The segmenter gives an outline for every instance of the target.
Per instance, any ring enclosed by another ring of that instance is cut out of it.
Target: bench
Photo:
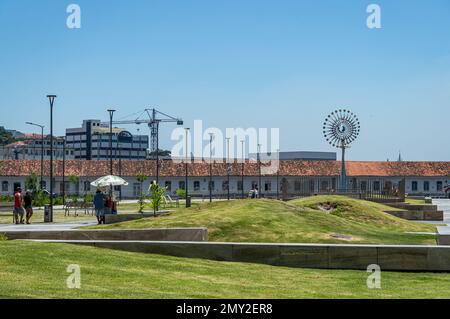
[[[89,214],[94,215],[94,208],[93,203],[81,201],[74,201],[72,202],[67,202],[64,206],[64,216],[70,216],[70,212],[74,210],[74,216],[78,216],[78,210],[84,211],[84,215]]]

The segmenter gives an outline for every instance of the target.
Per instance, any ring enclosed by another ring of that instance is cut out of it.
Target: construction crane
[[[111,122],[116,125],[141,124],[148,124],[150,131],[150,152],[156,161],[156,182],[159,183],[159,123],[175,123],[178,125],[183,125],[183,120],[179,118],[174,117],[164,113],[153,108],[154,109],[146,109],[140,112],[135,113],[130,116],[140,114],[133,120],[119,120]],[[146,115],[149,118],[142,118]],[[106,124],[110,123],[103,123]]]

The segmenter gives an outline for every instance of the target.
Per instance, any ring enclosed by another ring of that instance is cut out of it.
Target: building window
[[[374,181],[373,184],[373,190],[376,191],[380,191],[380,182],[378,181]]]
[[[442,181],[438,181],[436,185],[437,187],[437,191],[441,192],[443,189],[443,185]]]
[[[424,191],[429,191],[429,181],[424,181],[423,187]]]
[[[200,189],[200,181],[194,181],[194,191],[199,191]]]
[[[329,187],[329,184],[327,180],[322,180],[321,183],[321,191],[327,191]]]
[[[139,197],[141,194],[141,183],[133,183],[133,196],[135,197]]]
[[[3,181],[2,184],[2,192],[8,192],[9,190],[9,185],[8,181]]]
[[[215,182],[213,181],[212,180],[209,184],[209,190],[214,190],[215,186]]]
[[[412,181],[411,188],[412,186],[412,191],[417,191],[418,189],[418,182],[416,181]]]
[[[315,184],[314,180],[310,180],[309,184],[310,192],[314,192],[315,188]]]
[[[296,191],[300,191],[301,189],[301,182],[299,181],[295,181],[294,184],[294,190]]]
[[[166,190],[170,192],[172,189],[172,185],[171,181],[165,181],[165,186]]]
[[[179,189],[183,189],[184,191],[185,187],[185,181],[179,181],[178,186]]]
[[[91,190],[91,186],[89,181],[84,181],[84,190],[85,192],[89,192]]]
[[[19,182],[15,182],[13,185],[13,191],[15,192],[17,188],[21,188],[21,183]]]
[[[265,191],[271,191],[272,187],[271,188],[271,183],[270,181],[266,181],[264,187]]]
[[[60,183],[60,193],[65,194],[65,193],[70,191],[70,182],[66,182],[64,183]]]
[[[243,185],[242,181],[238,181],[237,184],[237,189],[238,191],[242,191],[243,189]]]
[[[365,181],[361,181],[360,187],[361,189],[361,191],[366,191],[367,187],[367,182]]]
[[[228,189],[228,181],[223,181],[222,184],[222,190],[225,191]]]

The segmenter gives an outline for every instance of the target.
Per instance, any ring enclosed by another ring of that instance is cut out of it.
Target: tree
[[[136,176],[136,180],[140,183],[140,193],[138,202],[139,204],[139,212],[142,213],[145,205],[145,197],[143,194],[143,183],[147,180],[147,176],[142,173],[140,173]]]
[[[38,180],[37,175],[33,172],[25,178],[25,189],[28,190],[32,191],[34,193],[37,191],[38,187]]]
[[[0,127],[0,145],[7,145],[12,143],[15,142],[15,138],[13,137],[11,133],[7,132],[4,127]]]
[[[169,150],[164,150],[158,149],[158,155],[162,157],[170,157],[171,155],[171,151]],[[152,153],[151,151],[149,155],[152,157],[156,156],[156,151],[153,151]]]
[[[76,188],[76,195],[79,196],[79,189],[80,181],[80,177],[75,175],[71,175],[69,178],[69,180]]]
[[[162,187],[154,181],[153,181],[150,187],[151,195],[151,205],[153,209],[154,213],[154,215],[156,215],[156,211],[160,205],[164,198],[166,191],[166,187]]]

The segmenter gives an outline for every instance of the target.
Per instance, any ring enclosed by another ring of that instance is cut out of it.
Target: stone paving
[[[24,224],[17,225],[15,224],[0,224],[0,232],[3,231],[40,231],[55,230],[53,231],[69,230],[84,226],[96,225],[98,223],[94,220],[90,221],[79,221],[75,222],[55,223],[50,223],[28,224],[30,225]]]
[[[444,213],[444,221],[439,223],[442,224],[446,224],[446,226],[438,226],[438,232],[441,234],[450,234],[450,199],[433,199],[433,204],[438,206],[438,210],[442,210]]]

